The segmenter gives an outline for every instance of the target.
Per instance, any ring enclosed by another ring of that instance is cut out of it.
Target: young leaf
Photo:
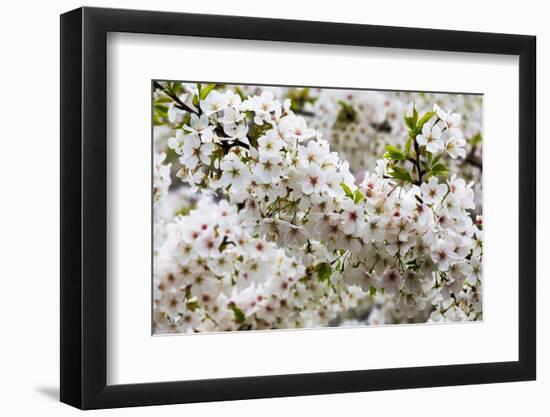
[[[404,120],[407,127],[410,131],[413,131],[415,128],[416,127],[412,117],[407,117],[406,113],[404,113]]]
[[[383,155],[386,159],[399,160],[405,160],[406,156],[397,148],[391,145],[386,145],[385,149],[386,149],[387,152]]]
[[[405,156],[408,156],[410,151],[410,149],[412,142],[412,136],[411,138],[410,136],[405,145],[405,153],[404,151]]]
[[[437,173],[443,172],[447,172],[448,170],[448,169],[445,165],[440,163],[441,164],[437,164],[433,166],[432,165],[431,171]]]
[[[196,297],[192,297],[186,301],[186,305],[189,310],[194,311],[199,307],[198,301]]]
[[[247,97],[245,93],[238,87],[235,87],[235,93],[239,95],[241,98],[241,100],[245,100]]]
[[[409,172],[402,168],[395,166],[391,168],[393,170],[389,174],[392,178],[411,183],[413,182],[412,178],[409,173]]]
[[[337,116],[334,124],[334,128],[344,128],[350,124],[356,121],[357,113],[353,107],[353,106],[343,101],[339,101],[340,110]]]
[[[243,323],[245,320],[245,314],[235,305],[230,306],[230,307],[233,312],[235,317],[235,321],[238,323]]]
[[[354,195],[354,202],[355,204],[359,204],[365,197],[359,190],[360,189],[356,189]]]
[[[473,136],[470,140],[471,145],[474,146],[475,146],[481,143],[482,141],[482,137],[481,133],[477,133],[477,134]]]
[[[399,153],[402,152],[397,147],[390,145],[386,145],[385,148],[387,151]]]
[[[332,269],[331,265],[325,262],[326,263],[323,263],[317,264],[316,269],[317,274],[319,281],[329,281],[331,277],[332,273]]]
[[[416,126],[418,119],[418,113],[414,104],[413,105],[413,116],[412,114],[413,120],[413,124]]]
[[[287,96],[291,101],[291,110],[296,111],[304,110],[307,103],[313,103],[316,101],[316,97],[311,97],[309,94],[311,89],[307,88],[294,88],[288,92]]]
[[[433,159],[431,162],[431,166],[435,166],[439,161],[443,155],[444,154],[440,154],[438,155],[434,158]]]
[[[157,104],[155,104],[154,107],[155,111],[159,114],[159,116],[166,118],[168,109],[164,106]]]
[[[210,91],[216,87],[216,84],[209,84],[201,90],[200,96],[201,100],[207,99],[206,98],[210,92]]]
[[[448,173],[448,168],[443,164],[439,163],[431,167],[430,171],[429,172],[430,176],[435,176],[439,175],[446,176],[447,171]]]
[[[352,199],[354,198],[354,195],[350,187],[348,186],[343,182],[339,184],[345,193],[346,195],[346,196]]]
[[[424,124],[430,120],[435,114],[435,112],[426,112],[418,122],[416,126],[418,131],[422,131],[421,130]]]

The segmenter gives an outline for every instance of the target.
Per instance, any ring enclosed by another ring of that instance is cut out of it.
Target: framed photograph
[[[61,15],[61,402],[86,409],[534,380],[536,375],[536,278],[535,37],[528,36],[257,18],[92,8],[84,7]]]

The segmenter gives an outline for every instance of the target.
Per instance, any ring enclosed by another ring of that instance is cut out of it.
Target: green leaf
[[[265,123],[262,125],[258,125],[254,124],[252,128],[251,128],[249,132],[248,137],[251,142],[252,145],[263,135],[273,127],[268,123]]]
[[[313,103],[316,101],[316,97],[310,96],[310,88],[293,88],[288,92],[287,96],[291,101],[291,110],[296,111],[304,110],[307,103]]]
[[[161,96],[155,99],[155,104],[164,103],[164,104],[168,104],[172,102],[172,99],[169,97],[165,95],[163,96]]]
[[[437,164],[433,166],[432,165],[431,171],[435,173],[446,172],[448,171],[448,169],[444,164],[440,163],[441,164]]]
[[[198,301],[196,297],[192,297],[186,301],[186,305],[189,310],[194,311],[199,307]]]
[[[371,286],[369,292],[370,296],[372,297],[376,295],[377,289],[375,287]]]
[[[332,275],[332,269],[331,265],[325,262],[326,263],[321,263],[316,265],[316,270],[319,281],[329,281]]]
[[[413,113],[412,118],[413,116],[413,122],[415,126],[416,126],[418,119],[418,113],[414,104],[413,105]]]
[[[481,143],[482,141],[482,135],[481,133],[477,133],[477,134],[473,136],[470,140],[471,145],[474,146],[475,146]]]
[[[154,107],[155,111],[159,114],[159,116],[166,118],[168,109],[164,106],[157,104],[155,104]]]
[[[199,97],[198,95],[194,95],[193,98],[192,103],[195,107],[199,108]]]
[[[412,117],[410,117],[404,116],[405,124],[410,131],[413,131],[415,127]]]
[[[385,148],[388,151],[392,152],[401,153],[400,149],[394,146],[390,145],[386,145]]]
[[[405,153],[404,151],[405,156],[408,156],[410,151],[410,149],[412,142],[412,136],[411,138],[410,136],[405,145]]]
[[[427,166],[431,166],[432,164],[432,159],[433,155],[429,152],[428,153],[428,162]]]
[[[390,177],[403,181],[411,183],[413,183],[413,181],[411,176],[408,171],[402,168],[395,166],[392,167],[392,172],[389,173]]]
[[[449,170],[444,164],[440,163],[436,164],[430,168],[427,179],[432,176],[433,176],[441,175],[445,177],[448,175],[446,174]]]
[[[416,262],[416,260],[413,260],[406,263],[407,268],[410,270],[416,271],[419,267],[419,266]]]
[[[350,124],[356,121],[357,117],[357,113],[353,107],[353,106],[341,100],[338,102],[341,108],[337,116],[333,127],[338,129],[347,127]]]
[[[202,100],[206,99],[211,90],[212,91],[216,86],[215,82],[214,84],[209,84],[201,90],[200,95],[200,99]]]
[[[358,190],[360,189],[356,189],[354,195],[354,202],[355,204],[359,204],[360,202],[364,200],[365,196]]]
[[[340,184],[341,188],[343,189],[347,197],[351,198],[352,200],[354,197],[354,195],[350,187],[348,186],[343,182],[341,183]]]
[[[416,127],[414,122],[413,117],[408,117],[407,118],[406,113],[404,113],[404,120],[407,127],[410,131],[413,131],[415,128]]]
[[[443,155],[444,154],[440,154],[438,155],[434,158],[433,159],[431,162],[431,166],[435,166],[439,161]]]
[[[175,216],[185,216],[189,214],[191,209],[188,207],[185,206],[181,208],[175,213]]]
[[[406,156],[397,148],[391,145],[386,145],[385,149],[386,149],[387,152],[383,155],[386,159],[399,160],[405,160]]]
[[[247,97],[245,93],[243,92],[241,88],[237,87],[236,86],[234,90],[236,94],[238,94],[241,98],[241,100],[245,100]]]
[[[230,245],[235,245],[235,243],[227,239],[227,236],[225,236],[219,246],[219,251],[222,252]]]
[[[424,124],[430,120],[435,114],[435,112],[426,112],[418,122],[416,126],[418,131],[422,131],[421,130]]]
[[[245,319],[246,319],[245,314],[235,305],[233,304],[229,306],[230,308],[233,312],[235,317],[235,321],[238,323],[244,323]]]

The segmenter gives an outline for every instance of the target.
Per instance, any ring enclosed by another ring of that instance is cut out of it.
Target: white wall
[[[45,415],[74,415],[77,411],[57,402],[58,370],[59,181],[59,14],[82,5],[79,1],[28,2],[20,1],[4,1],[0,15],[1,44],[0,113],[1,129],[0,176],[2,196],[0,207],[0,275],[2,282],[0,309],[2,336],[0,344],[0,409],[3,415],[32,415],[33,411]],[[190,2],[158,0],[90,1],[85,5],[242,15],[408,26],[534,34],[538,36],[539,213],[550,210],[549,194],[542,195],[545,181],[550,181],[550,174],[542,169],[540,155],[550,152],[549,143],[541,140],[550,130],[542,119],[543,110],[548,111],[550,97],[549,82],[540,75],[548,73],[550,54],[550,29],[544,9],[544,2],[527,0],[505,3],[463,0],[449,4],[439,1],[410,1],[361,2],[349,0],[322,3],[313,1],[279,0],[273,2],[212,0]],[[142,408],[99,412],[93,415],[161,415],[242,416],[258,414],[265,416],[297,415],[301,413],[332,416],[343,413],[417,416],[436,413],[448,416],[513,414],[544,415],[550,410],[546,396],[550,390],[550,366],[546,355],[550,342],[550,307],[542,303],[544,293],[550,289],[542,263],[550,247],[550,221],[539,214],[539,280],[538,337],[539,361],[537,382],[369,393]]]

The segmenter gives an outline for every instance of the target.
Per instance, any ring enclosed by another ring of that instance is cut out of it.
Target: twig
[[[235,140],[231,142],[227,141],[222,141],[220,144],[224,151],[225,152],[229,151],[232,147],[240,146],[246,149],[250,149],[249,145],[239,140],[240,139],[235,139]]]
[[[421,169],[420,162],[420,153],[419,146],[416,140],[416,138],[413,138],[414,143],[414,147],[416,155],[415,164],[417,171],[418,175],[418,179],[417,184],[419,187],[422,183],[422,179],[423,173]]]
[[[389,197],[397,187],[401,185],[400,183],[397,183],[389,192],[387,195],[387,197]]]
[[[387,120],[385,120],[381,123],[372,123],[371,126],[379,132],[382,132],[387,133],[391,132],[391,126]]]
[[[475,151],[475,147],[472,147],[471,151],[469,153],[465,159],[466,162],[476,167],[481,170],[483,169],[483,165],[481,160],[474,155]]]
[[[305,116],[310,117],[314,117],[317,115],[313,112],[307,111],[302,109],[298,109],[293,111],[296,114]]]
[[[158,82],[154,82],[153,84],[154,88],[159,89],[172,99],[176,104],[175,105],[178,109],[187,111],[191,113],[193,113],[199,116],[201,116],[199,112],[194,110],[181,101],[177,96],[173,94]]]

